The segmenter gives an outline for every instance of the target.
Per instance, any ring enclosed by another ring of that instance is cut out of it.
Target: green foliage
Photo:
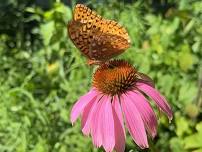
[[[94,148],[90,139],[83,136],[80,130],[80,124],[76,123],[72,128],[69,118],[70,111],[74,102],[89,89],[91,83],[92,67],[87,66],[85,59],[74,46],[68,37],[66,24],[71,18],[72,10],[59,1],[51,3],[50,8],[45,10],[38,6],[32,1],[17,1],[10,0],[0,4],[0,33],[0,105],[0,151],[15,152],[13,151],[22,152],[32,151],[41,152],[53,151],[62,152],[97,152],[103,150]],[[132,41],[132,46],[120,57],[128,60],[137,67],[139,71],[143,72],[151,76],[154,80],[158,89],[166,96],[172,107],[174,112],[174,120],[169,124],[165,117],[161,117],[160,120],[157,138],[150,142],[150,150],[144,150],[154,152],[158,151],[165,152],[171,151],[176,152],[202,152],[202,127],[201,114],[202,98],[200,89],[201,85],[197,83],[200,78],[200,71],[202,56],[202,1],[188,1],[184,0],[176,1],[172,1],[175,5],[161,12],[149,2],[144,2],[140,0],[132,3],[126,3],[115,1],[102,4],[92,1],[88,1],[100,14],[107,18],[115,19],[127,28]],[[126,151],[140,151],[128,136]],[[163,3],[158,2],[160,6],[164,6]]]

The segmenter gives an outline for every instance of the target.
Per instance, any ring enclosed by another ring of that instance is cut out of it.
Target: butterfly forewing
[[[123,52],[130,46],[130,39],[126,30],[116,22],[114,21],[104,19],[94,11],[93,11],[84,5],[80,4],[77,4],[74,10],[73,16],[73,20],[69,22],[68,27],[68,32],[71,39],[77,48],[79,48],[84,55],[89,59],[106,61],[107,60],[122,53]]]

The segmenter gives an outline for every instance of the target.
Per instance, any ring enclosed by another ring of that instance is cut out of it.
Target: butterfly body
[[[108,20],[103,18],[94,11],[93,11],[84,5],[80,4],[77,4],[74,10],[73,16],[73,20],[68,23],[68,30],[69,36],[70,38],[78,49],[90,60],[102,61],[106,61],[124,52],[130,45],[130,39],[126,30],[116,22],[111,20]]]

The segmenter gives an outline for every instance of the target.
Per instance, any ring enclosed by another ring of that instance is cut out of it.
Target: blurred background
[[[72,9],[78,1],[42,0],[9,0],[5,1],[1,0],[0,5],[0,152],[101,152],[104,150],[93,148],[91,139],[83,136],[80,130],[80,124],[79,120],[73,127],[70,121],[70,111],[72,106],[78,98],[90,89],[91,81],[91,77],[94,69],[86,64],[86,60],[75,47],[67,35],[67,24],[72,16]],[[174,112],[174,118],[170,124],[165,116],[158,114],[159,120],[158,136],[154,140],[150,142],[150,149],[141,151],[156,152],[202,152],[202,37],[202,1],[198,0],[139,0],[135,1],[131,0],[126,1],[118,0],[88,0],[79,2],[84,3],[106,18],[116,20],[127,29],[132,40],[132,46],[123,54],[119,58],[126,59],[136,67],[139,71],[149,75],[155,82],[158,89],[165,95],[172,107]],[[142,150],[137,148],[129,136],[127,136],[126,152],[137,152]]]

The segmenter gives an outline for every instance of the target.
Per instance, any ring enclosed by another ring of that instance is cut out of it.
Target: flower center
[[[127,62],[122,60],[111,60],[113,61],[108,61],[108,62],[101,65],[100,66],[96,71],[94,74],[93,81],[93,86],[101,92],[108,95],[114,95],[123,93],[133,87],[137,79],[137,70],[131,65]]]

